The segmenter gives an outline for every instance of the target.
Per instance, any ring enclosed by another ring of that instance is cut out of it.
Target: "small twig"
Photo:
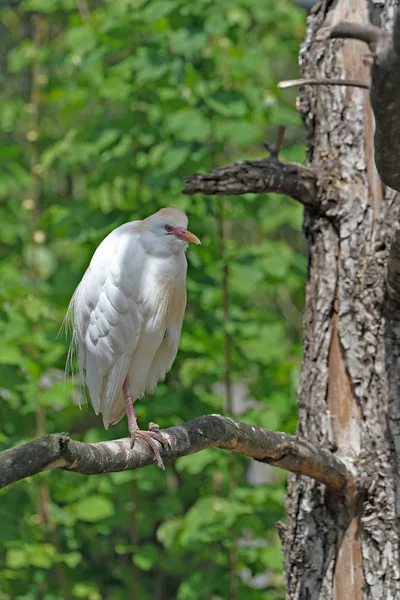
[[[309,442],[287,434],[249,425],[218,415],[207,415],[161,432],[169,439],[170,447],[159,449],[164,463],[207,448],[216,447],[245,455],[292,472],[308,476],[337,491],[345,491],[346,487],[354,483],[354,475],[343,461],[327,450],[314,446]],[[150,465],[155,463],[154,451],[142,440],[138,439],[132,450],[130,438],[97,443],[82,443],[71,440],[67,433],[50,435],[13,448],[0,453],[0,488],[45,470],[60,468],[87,475],[130,470]]]
[[[278,160],[279,154],[281,150],[286,130],[286,126],[280,124],[278,131],[277,139],[274,144],[270,144],[266,142],[263,142],[263,146],[267,149],[270,154],[270,159]]]
[[[288,80],[280,81],[277,87],[281,89],[286,89],[292,87],[307,85],[327,85],[340,86],[357,87],[369,90],[370,86],[368,82],[364,81],[357,80],[353,80],[333,79],[328,78],[326,79],[300,79]]]

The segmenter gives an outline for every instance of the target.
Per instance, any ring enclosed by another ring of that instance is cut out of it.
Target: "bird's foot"
[[[155,455],[157,464],[159,468],[165,470],[165,466],[161,457],[159,447],[155,440],[161,444],[162,446],[167,448],[170,447],[170,443],[168,439],[160,433],[157,433],[160,431],[160,427],[154,423],[150,423],[148,431],[136,429],[131,432],[131,448],[133,448],[136,438],[140,438],[144,440],[150,447],[153,451]]]

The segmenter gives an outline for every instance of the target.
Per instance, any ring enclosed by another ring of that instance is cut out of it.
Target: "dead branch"
[[[308,476],[337,491],[344,490],[353,480],[353,475],[344,462],[328,451],[314,446],[308,442],[287,434],[249,425],[218,415],[207,415],[162,431],[163,435],[168,438],[171,447],[159,449],[164,462],[169,462],[183,456],[197,452],[207,448],[216,447],[245,455],[292,472]],[[95,443],[84,443],[71,440],[67,433],[58,433],[34,440],[7,450],[0,453],[0,489],[11,484],[46,470],[59,468],[87,475],[130,470],[150,465],[155,463],[154,453],[144,441],[138,438],[132,450],[130,446],[131,438]]]
[[[305,205],[311,206],[316,204],[317,186],[317,178],[313,171],[296,163],[282,163],[276,159],[271,157],[256,161],[240,161],[224,167],[218,168],[204,174],[195,173],[189,177],[184,178],[184,187],[182,191],[185,194],[191,194],[200,193],[208,195],[238,195],[248,193],[276,193],[288,195]]]
[[[283,144],[286,127],[281,125],[278,130],[277,139],[273,145],[264,141],[263,145],[271,155],[265,159],[254,161],[240,161],[224,167],[217,168],[205,174],[196,173],[184,179],[185,186],[181,192],[188,195],[198,193],[209,195],[239,195],[247,193],[276,193],[288,195],[308,206],[317,205],[317,178],[315,172],[296,163],[280,163],[279,154]]]

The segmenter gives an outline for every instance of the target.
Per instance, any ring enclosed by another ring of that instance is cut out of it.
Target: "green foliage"
[[[79,411],[80,385],[63,381],[67,342],[56,337],[72,293],[100,240],[122,222],[147,216],[162,206],[174,205],[188,211],[191,229],[202,239],[202,247],[188,250],[188,307],[179,355],[166,383],[159,385],[154,396],[136,403],[140,423],[155,420],[164,428],[212,411],[230,414],[223,382],[228,370],[234,395],[246,395],[240,418],[251,423],[293,432],[295,420],[294,404],[301,353],[301,310],[306,265],[301,230],[301,209],[291,200],[274,195],[227,198],[185,197],[180,194],[183,176],[245,158],[260,158],[264,153],[260,142],[273,138],[281,121],[292,126],[282,158],[303,160],[299,124],[292,97],[277,91],[277,80],[296,75],[296,55],[304,30],[304,15],[287,0],[196,0],[27,0],[2,4],[0,9],[1,47],[8,55],[1,71],[0,134],[1,138],[0,317],[0,449],[49,433],[68,430],[75,439],[93,441],[125,436],[126,420],[106,432],[84,401]],[[274,526],[283,515],[284,475],[272,477],[268,467],[260,467],[271,485],[256,487],[249,482],[249,460],[212,449],[179,460],[164,473],[155,468],[91,478],[57,471],[24,481],[0,493],[0,600],[35,600],[156,598],[258,600],[283,598],[280,549]],[[224,264],[229,304],[229,318],[223,311]],[[264,574],[263,585],[255,583]]]

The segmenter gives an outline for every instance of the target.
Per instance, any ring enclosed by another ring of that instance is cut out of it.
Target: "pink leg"
[[[133,447],[137,436],[142,439],[150,446],[154,453],[156,458],[157,464],[161,469],[165,469],[163,461],[161,457],[158,445],[154,440],[156,440],[164,446],[168,447],[169,443],[167,439],[160,434],[150,430],[146,431],[140,430],[137,421],[134,411],[132,400],[132,396],[127,378],[123,385],[123,393],[126,412],[128,420],[128,425],[131,436],[131,447]],[[155,430],[158,426],[154,426]]]
[[[125,405],[126,412],[128,420],[128,425],[130,433],[137,431],[139,429],[133,406],[131,393],[128,381],[125,379],[123,386],[123,393]]]

